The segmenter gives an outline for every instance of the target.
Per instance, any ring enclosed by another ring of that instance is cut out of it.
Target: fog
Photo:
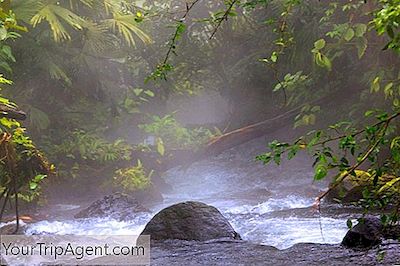
[[[20,200],[20,214],[29,217],[22,221],[25,234],[120,234],[139,235],[153,216],[168,206],[187,201],[200,201],[217,208],[245,241],[285,249],[301,243],[339,244],[348,230],[346,221],[360,217],[362,213],[358,207],[337,205],[339,194],[350,201],[353,195],[363,198],[366,193],[356,179],[365,176],[383,186],[380,177],[396,178],[398,171],[396,137],[399,131],[395,119],[398,115],[399,65],[392,34],[385,35],[389,26],[377,33],[373,21],[378,3],[327,3],[323,1],[155,1],[30,1],[14,0],[0,4],[9,14],[13,26],[6,28],[0,49],[2,77],[13,81],[4,81],[0,102],[26,114],[26,121],[7,120],[7,110],[3,112],[2,130],[15,136],[16,158],[13,164],[4,164],[4,194],[5,225],[14,224],[15,206],[6,207],[10,197]],[[129,218],[112,216],[122,212],[118,202],[103,208],[105,197],[123,194],[147,210]],[[111,212],[102,215],[92,214],[79,218],[75,215],[93,204]],[[18,180],[18,191],[10,188],[10,176],[24,176]]]

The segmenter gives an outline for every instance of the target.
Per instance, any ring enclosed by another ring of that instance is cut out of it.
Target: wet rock
[[[155,203],[158,203],[163,202],[164,199],[159,189],[152,185],[151,186],[145,189],[136,191],[132,193],[132,196],[141,204],[146,206],[151,205]]]
[[[396,240],[400,239],[400,225],[389,225],[383,229],[383,237],[386,239],[391,239]]]
[[[224,216],[214,207],[200,202],[189,201],[170,206],[164,209],[154,216],[146,226],[141,235],[151,235],[151,240],[181,239],[179,240],[193,240],[200,241],[224,238],[231,239],[241,239],[239,234],[232,227]]]
[[[137,212],[149,212],[149,210],[144,207],[134,198],[122,193],[114,193],[94,202],[88,207],[82,210],[73,217],[77,218],[110,217],[119,220],[129,220],[135,217]]]
[[[329,192],[325,199],[330,203],[336,202],[335,203],[341,202],[339,203],[346,205],[347,205],[358,202],[359,200],[363,198],[362,191],[364,190],[364,186],[359,186],[352,183],[346,180],[345,181],[337,186]]]
[[[343,204],[347,204],[356,203],[361,199],[363,198],[363,193],[364,187],[360,186],[355,186],[346,192],[341,201]]]
[[[340,245],[303,243],[297,244],[287,249],[279,250],[273,247],[264,245],[260,245],[244,241],[217,241],[213,242],[185,241],[174,240],[172,241],[161,241],[153,243],[151,247],[151,265],[157,266],[166,265],[218,265],[225,266],[230,265],[234,266],[239,265],[258,265],[262,266],[269,265],[279,266],[296,265],[314,266],[327,265],[396,265],[400,260],[400,246],[398,242],[392,241],[391,242],[385,241],[379,246],[367,250],[353,249],[348,249]]]
[[[23,235],[25,234],[26,226],[27,225],[23,225],[25,224],[20,225],[17,232],[15,232],[16,226],[16,224],[14,223],[10,223],[5,225],[0,228],[0,235]]]
[[[360,170],[355,170],[356,175],[354,176],[350,175],[342,182],[332,190],[330,192],[327,196],[326,199],[331,202],[339,202],[346,205],[351,204],[355,204],[361,199],[363,199],[363,194],[364,190],[372,190],[377,186],[374,183],[374,178],[372,178],[370,174],[364,171]],[[390,175],[383,175],[378,178],[377,182],[378,186],[382,186],[396,178],[396,176]],[[400,184],[399,186],[393,187],[394,191],[400,189]]]
[[[360,218],[358,224],[349,230],[342,241],[342,245],[349,248],[368,248],[377,245],[381,243],[382,232],[383,226],[379,218],[373,217],[367,217],[365,218]]]

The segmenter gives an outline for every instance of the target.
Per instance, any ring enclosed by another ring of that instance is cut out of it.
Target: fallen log
[[[225,150],[244,143],[256,138],[260,137],[266,134],[266,132],[270,133],[283,127],[289,124],[294,118],[298,113],[302,107],[302,106],[296,108],[274,117],[254,124],[237,129],[217,137],[215,137],[208,142],[205,147],[200,152],[210,155],[217,155]]]
[[[16,109],[6,105],[0,104],[0,118],[4,117],[6,118],[13,119],[21,121],[26,119],[26,117],[27,117],[25,112]]]
[[[295,116],[299,114],[304,105],[301,105],[297,107],[276,116],[257,123],[240,128],[214,138],[209,141],[206,146],[198,151],[194,159],[200,159],[206,156],[210,156],[217,155],[225,150],[244,143],[256,138],[264,136],[293,123]],[[343,91],[339,89],[330,94],[305,104],[314,105],[323,105],[328,109],[333,109],[337,108],[337,101],[334,99],[342,99],[341,102],[344,103],[343,97]],[[354,89],[347,91],[347,95],[355,95],[352,90],[356,90],[361,89],[356,86],[350,86]],[[352,99],[349,96],[347,100]]]
[[[153,165],[153,169],[163,172],[169,169],[180,165],[184,167],[188,167],[193,163],[202,159],[220,154],[224,151],[247,142],[253,139],[267,135],[292,124],[295,118],[301,111],[304,106],[304,104],[260,122],[243,127],[213,138],[202,147],[195,151],[189,150],[176,150],[170,151],[168,157],[166,157],[161,161],[154,158],[147,158],[147,161],[143,153],[138,154],[134,157],[142,158],[146,165],[153,160],[157,161],[157,165]],[[346,99],[342,100],[343,91],[338,90],[319,99],[306,103],[310,105],[323,105],[328,109],[333,109],[337,108],[337,101],[334,99],[341,99],[342,105],[346,100],[351,102],[351,97],[347,97]],[[348,90],[347,95],[359,95]],[[329,121],[323,121],[323,125]],[[358,89],[355,85],[353,89]]]

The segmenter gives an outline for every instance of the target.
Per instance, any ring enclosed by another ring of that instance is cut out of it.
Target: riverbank
[[[259,245],[244,241],[210,241],[206,242],[188,241],[168,241],[153,243],[151,250],[151,265],[236,265],[275,265],[273,266],[284,265],[394,265],[400,263],[400,245],[398,241],[385,241],[380,245],[371,249],[348,249],[338,244],[331,245],[327,244],[299,243],[287,249],[281,250],[271,246]]]

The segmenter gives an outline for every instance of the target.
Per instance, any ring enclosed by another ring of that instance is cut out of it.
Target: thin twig
[[[0,213],[0,221],[2,221],[2,220],[6,206],[9,196],[9,188],[7,188],[7,192],[5,196],[4,200]]]
[[[392,120],[400,115],[400,113],[396,113],[390,117],[386,120],[381,122],[385,123],[380,137],[377,140],[369,149],[359,161],[355,164],[348,170],[347,170],[345,175],[344,175],[327,190],[317,197],[314,204],[315,207],[319,207],[321,200],[334,189],[341,183],[358,168],[362,165],[376,148],[379,144],[384,136],[390,123]]]
[[[284,95],[284,102],[283,106],[286,106],[287,104],[287,95],[285,86],[279,77],[278,69],[274,66],[276,65],[271,64],[267,64],[273,71],[274,72],[274,76],[278,83],[281,87]]]
[[[344,138],[348,136],[354,137],[359,135],[365,132],[366,131],[365,127],[364,129],[359,130],[354,133],[350,134],[343,134],[335,137],[329,138],[325,140],[316,143],[312,146],[320,146],[330,142],[336,141]],[[371,127],[379,126],[380,125],[387,122],[389,119],[389,121],[392,120],[397,117],[400,116],[400,112],[394,114],[386,120],[380,121],[372,125]],[[290,151],[290,146],[283,151],[283,153]],[[306,142],[300,142],[300,144],[304,145],[308,145],[307,144]]]
[[[14,188],[15,204],[15,209],[16,223],[16,227],[14,233],[15,234],[17,234],[19,229],[20,223],[19,218],[18,196],[18,192],[16,178],[14,178]]]
[[[170,42],[169,48],[163,61],[163,65],[164,65],[168,62],[170,55],[174,49],[176,43],[179,35],[179,29],[177,28],[174,33],[173,37]],[[191,10],[200,0],[196,0],[190,4],[188,3],[186,3],[186,10],[185,12],[179,21],[182,22],[183,22],[188,15]]]
[[[218,23],[214,29],[209,39],[211,40],[215,35],[218,30],[222,24],[222,22],[228,18],[229,14],[234,6],[237,1],[238,3],[238,0],[233,0],[228,7],[228,8],[225,12],[223,16],[219,19]]]

